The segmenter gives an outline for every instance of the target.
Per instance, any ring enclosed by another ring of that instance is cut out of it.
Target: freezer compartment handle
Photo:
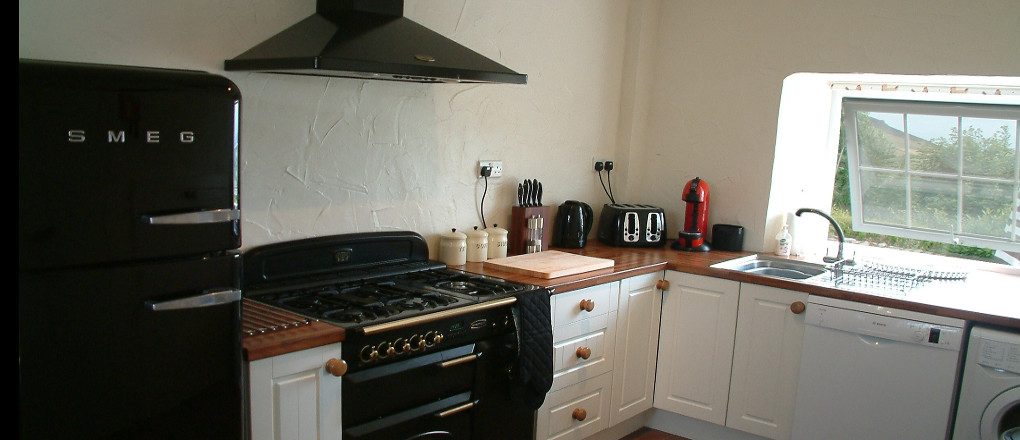
[[[198,224],[219,223],[233,221],[240,219],[240,209],[214,209],[212,210],[207,210],[165,215],[145,215],[142,219],[144,223],[152,225],[191,225]]]
[[[208,307],[240,301],[241,297],[241,290],[237,289],[216,289],[214,290],[206,290],[200,295],[179,299],[160,302],[154,302],[150,301],[146,302],[146,306],[149,310],[154,311],[181,310]]]

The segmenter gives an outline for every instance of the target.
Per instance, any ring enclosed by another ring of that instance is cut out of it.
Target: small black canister
[[[715,224],[712,229],[712,248],[716,250],[731,251],[742,251],[744,232],[744,228],[738,225],[720,224]]]

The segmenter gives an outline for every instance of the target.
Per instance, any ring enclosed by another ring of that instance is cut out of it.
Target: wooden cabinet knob
[[[587,415],[587,413],[585,409],[581,408],[575,408],[572,413],[572,418],[578,421],[582,421],[586,419]]]
[[[579,304],[581,310],[588,312],[590,312],[594,310],[595,306],[595,304],[593,300],[589,299],[582,299]]]
[[[332,375],[336,377],[341,377],[345,375],[348,370],[348,365],[344,360],[332,358],[326,362],[325,367],[328,372]]]
[[[578,348],[577,348],[575,353],[578,358],[586,360],[590,358],[592,352],[590,348],[588,347],[583,346]]]
[[[790,305],[790,309],[792,313],[796,314],[800,314],[804,312],[806,308],[806,306],[803,302],[799,301],[795,301]]]
[[[660,290],[669,290],[670,286],[670,284],[668,280],[662,279],[663,280],[658,280],[656,284],[656,288]]]

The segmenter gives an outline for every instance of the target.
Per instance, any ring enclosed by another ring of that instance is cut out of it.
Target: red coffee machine
[[[679,237],[673,248],[682,251],[703,252],[711,249],[705,242],[705,236],[707,232],[709,200],[709,187],[707,183],[697,177],[684,184],[682,199],[686,204],[684,227],[679,233]]]

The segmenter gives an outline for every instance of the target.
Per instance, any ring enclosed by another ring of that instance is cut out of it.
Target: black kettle
[[[589,204],[573,200],[568,200],[559,206],[554,227],[554,236],[553,245],[558,247],[569,248],[583,248],[586,244],[586,239],[593,226],[593,210]]]

